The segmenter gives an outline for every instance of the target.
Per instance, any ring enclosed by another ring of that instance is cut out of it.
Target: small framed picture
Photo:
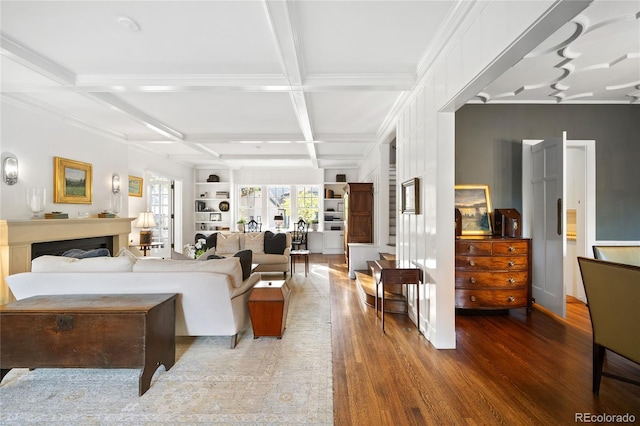
[[[402,183],[402,214],[419,214],[420,212],[419,207],[420,203],[419,196],[419,178],[414,178]]]
[[[338,202],[337,205],[337,211],[340,212],[344,212],[344,202]]]
[[[218,222],[222,221],[222,217],[221,213],[211,213],[210,216],[210,221]]]
[[[131,196],[138,197],[142,197],[143,180],[144,179],[140,177],[130,176],[128,178],[128,195]]]

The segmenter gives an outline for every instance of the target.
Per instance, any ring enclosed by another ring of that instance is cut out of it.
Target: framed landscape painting
[[[92,204],[92,164],[58,157],[54,157],[54,203],[85,204]]]
[[[142,197],[143,180],[144,179],[140,177],[130,176],[128,178],[128,195],[131,196],[138,197]]]
[[[490,217],[491,209],[491,203],[489,189],[488,185],[455,185],[455,208],[460,211],[462,218],[461,235],[492,235],[492,230]]]

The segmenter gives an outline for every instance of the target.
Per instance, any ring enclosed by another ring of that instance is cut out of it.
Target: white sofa
[[[18,300],[37,295],[80,294],[178,293],[176,309],[176,335],[201,336],[230,336],[232,349],[236,345],[238,334],[249,325],[248,299],[252,288],[261,279],[259,274],[251,274],[246,280],[242,280],[242,270],[238,258],[203,261],[183,260],[148,259],[135,260],[128,257],[110,257],[83,259],[75,259],[56,256],[43,256],[32,261],[32,271],[8,276],[6,280],[13,294]]]
[[[258,265],[253,272],[283,272],[285,279],[290,267],[290,254],[292,242],[292,237],[291,233],[285,233],[286,242],[284,252],[280,254],[265,253],[264,232],[256,232],[254,233],[218,233],[216,240],[215,254],[223,256],[231,256],[238,251],[247,249],[252,250],[252,259],[253,263]]]

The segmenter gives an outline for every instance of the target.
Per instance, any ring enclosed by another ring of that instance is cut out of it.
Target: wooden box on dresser
[[[525,307],[529,315],[532,307],[531,252],[531,240],[527,238],[508,238],[496,236],[464,236],[457,239],[455,245],[455,288],[456,308],[465,309],[508,309]]]

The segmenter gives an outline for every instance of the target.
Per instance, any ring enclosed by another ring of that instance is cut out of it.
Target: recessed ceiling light
[[[140,28],[139,24],[137,23],[132,19],[127,17],[119,17],[117,21],[121,26],[133,32],[137,32],[141,29]]]

